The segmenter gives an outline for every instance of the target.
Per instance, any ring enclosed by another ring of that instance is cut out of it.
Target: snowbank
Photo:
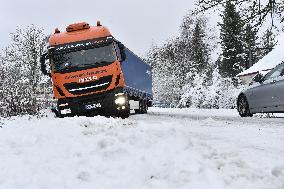
[[[2,128],[0,128],[0,189],[60,189],[64,188],[73,189],[99,188],[104,189],[154,188],[159,189],[187,188],[194,189],[280,189],[284,188],[284,137],[284,118],[271,119],[257,118],[257,117],[245,119],[238,117],[236,110],[209,110],[187,109],[163,109],[153,108],[148,115],[135,115],[126,120],[101,117],[87,118],[87,117],[56,119],[48,112],[47,117],[39,118],[26,116],[0,120]]]

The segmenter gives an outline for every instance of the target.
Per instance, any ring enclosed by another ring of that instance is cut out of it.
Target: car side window
[[[281,64],[276,67],[265,76],[264,80],[266,80],[275,79],[275,78],[284,76],[284,63]]]
[[[283,77],[284,75],[284,66],[280,74],[280,76]]]

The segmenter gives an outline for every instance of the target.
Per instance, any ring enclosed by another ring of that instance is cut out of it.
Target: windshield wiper
[[[82,64],[80,65],[80,68],[81,66],[92,66],[92,65],[97,65],[97,64],[107,64],[107,63],[112,63],[112,62],[107,62],[108,61],[94,62],[94,63]],[[113,62],[114,62],[114,61]]]

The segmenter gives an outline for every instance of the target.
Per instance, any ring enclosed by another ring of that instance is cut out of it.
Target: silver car
[[[249,88],[248,88],[239,95],[237,101],[237,108],[239,113],[241,117],[251,117],[255,113],[284,113],[284,62],[283,62],[277,66],[263,77],[261,74],[256,75],[254,79],[254,83],[251,84]]]

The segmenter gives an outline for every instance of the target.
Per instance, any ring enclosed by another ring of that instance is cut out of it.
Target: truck
[[[51,77],[54,99],[56,99],[56,106],[55,111],[58,117],[68,117],[73,116],[102,114],[108,116],[115,116],[125,118],[129,117],[130,113],[138,113],[142,114],[147,113],[147,109],[152,105],[153,96],[152,91],[152,68],[119,41],[113,37],[109,30],[98,21],[94,27],[85,22],[71,24],[67,26],[66,31],[62,32],[56,28],[53,34],[49,36],[47,50],[40,57],[41,70],[43,74]]]

